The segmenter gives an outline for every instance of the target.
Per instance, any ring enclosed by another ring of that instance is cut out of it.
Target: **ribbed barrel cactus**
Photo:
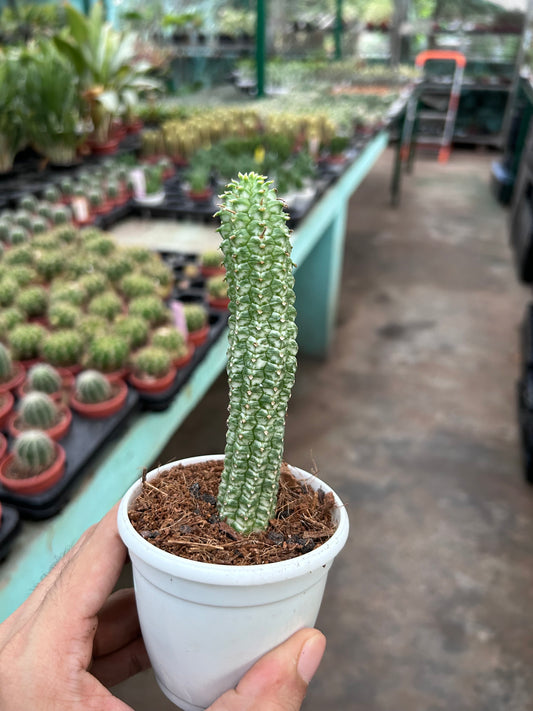
[[[112,391],[111,385],[105,376],[99,372],[94,370],[86,370],[79,374],[76,379],[75,390],[76,398],[81,402],[88,404],[95,404],[111,399]]]
[[[27,375],[27,379],[30,390],[42,392],[48,394],[55,393],[59,391],[62,385],[61,377],[58,371],[50,365],[45,363],[38,363],[30,368]]]
[[[4,345],[0,343],[0,382],[4,382],[9,380],[13,374],[13,365],[11,355],[8,349]]]
[[[28,428],[45,430],[50,428],[57,422],[59,415],[58,407],[48,394],[36,391],[27,394],[21,400],[18,407],[18,416],[20,421],[24,428]]]
[[[107,334],[96,337],[90,344],[88,350],[88,356],[89,362],[92,367],[105,373],[110,373],[124,367],[129,356],[129,345],[127,340],[123,337],[112,334]]]
[[[198,331],[206,325],[208,321],[208,314],[206,308],[201,304],[196,304],[193,303],[184,305],[184,313],[188,332]]]
[[[265,529],[275,512],[284,443],[285,416],[292,386],[295,378],[297,346],[290,236],[283,207],[271,185],[264,177],[252,173],[240,176],[227,187],[219,215],[221,222],[220,229],[230,304],[228,361],[227,366],[230,395],[224,467],[218,494],[220,516],[238,531],[244,533]]]
[[[27,430],[19,435],[15,441],[13,449],[17,468],[29,476],[38,474],[50,467],[56,456],[56,451],[54,443],[47,434],[39,430]]]

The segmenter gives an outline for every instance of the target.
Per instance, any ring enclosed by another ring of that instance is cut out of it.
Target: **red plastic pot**
[[[169,372],[165,375],[159,378],[155,378],[144,376],[138,376],[134,373],[130,373],[129,380],[130,384],[138,390],[147,393],[157,393],[162,392],[170,388],[172,385],[176,376],[177,370],[175,366],[171,366]]]
[[[215,309],[223,310],[227,310],[229,305],[229,301],[230,301],[229,297],[221,298],[216,298],[209,296],[208,298],[208,302],[211,307]]]
[[[200,265],[200,270],[203,277],[209,278],[215,276],[223,275],[227,272],[224,266],[212,266],[214,267]]]
[[[3,429],[6,424],[13,409],[14,403],[14,397],[11,391],[9,390],[3,393],[0,393],[0,429]]]
[[[129,374],[129,367],[124,367],[109,373],[104,373],[105,376],[110,383],[116,383],[119,381],[124,382]]]
[[[76,412],[82,416],[93,419],[105,418],[114,414],[120,410],[124,405],[128,394],[128,389],[126,384],[122,380],[118,380],[112,384],[115,389],[115,393],[110,399],[100,403],[83,403],[77,399],[74,392],[71,394],[70,405]]]
[[[206,340],[208,336],[209,332],[209,324],[205,324],[202,328],[192,331],[188,333],[188,341],[193,344],[197,347],[202,345]]]
[[[187,192],[188,196],[193,202],[197,202],[201,203],[208,202],[211,198],[213,194],[213,190],[209,187],[201,191],[193,191],[191,190]]]
[[[119,143],[119,139],[111,137],[106,141],[101,143],[91,140],[87,142],[90,148],[92,153],[96,155],[108,155],[113,154],[118,151]]]
[[[128,134],[138,133],[144,126],[144,122],[140,119],[136,119],[132,121],[128,123],[127,123],[125,127]]]
[[[67,434],[72,422],[72,414],[69,408],[62,404],[59,409],[60,415],[59,422],[52,426],[51,428],[43,430],[50,438],[56,442],[60,440]],[[18,422],[19,416],[17,411],[10,416],[8,423],[8,428],[10,435],[14,438],[18,437],[24,430],[19,428]]]
[[[15,389],[24,382],[25,374],[25,369],[22,363],[15,362],[13,365],[13,373],[12,377],[8,380],[0,383],[0,393],[4,393]]]
[[[63,448],[55,442],[56,458],[49,468],[39,474],[23,479],[14,479],[8,475],[14,460],[14,454],[9,454],[0,464],[0,483],[7,489],[18,494],[25,495],[33,495],[41,493],[47,490],[57,483],[63,475],[65,470],[66,456]]]
[[[4,459],[6,455],[7,451],[7,440],[5,436],[0,433],[0,461],[1,463]]]
[[[180,357],[173,360],[173,364],[176,369],[182,368],[190,362],[192,358],[195,348],[194,344],[188,342],[188,350],[185,355]]]

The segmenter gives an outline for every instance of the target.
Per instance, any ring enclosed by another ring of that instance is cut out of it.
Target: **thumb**
[[[325,650],[326,640],[322,633],[314,629],[303,629],[291,637],[285,642],[265,655],[246,673],[235,689],[228,691],[209,707],[208,711],[274,711],[279,708],[288,711],[298,711],[304,699],[308,685],[319,665]]]

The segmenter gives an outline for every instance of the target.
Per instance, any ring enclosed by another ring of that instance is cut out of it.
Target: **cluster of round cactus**
[[[87,404],[96,404],[110,399],[112,395],[112,388],[107,378],[97,371],[88,369],[82,372],[76,377],[75,388],[75,397],[81,402]]]
[[[50,467],[55,460],[56,456],[56,446],[49,436],[41,430],[27,430],[19,435],[15,441],[13,449],[15,466],[19,472],[28,476],[36,475],[44,471]]]
[[[17,420],[20,429],[35,429],[46,430],[51,428],[57,423],[59,416],[59,410],[57,405],[48,394],[40,391],[33,391],[25,395],[20,401],[18,408],[18,416]]]

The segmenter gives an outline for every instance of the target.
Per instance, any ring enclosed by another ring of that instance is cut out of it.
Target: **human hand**
[[[126,550],[118,534],[116,526],[116,506],[99,523],[86,531],[77,543],[43,580],[25,602],[0,627],[0,708],[4,711],[27,711],[32,708],[42,711],[132,711],[130,707],[113,696],[106,687],[116,684],[150,665],[142,639],[132,590],[121,590],[110,595],[126,560]]]
[[[105,686],[112,686],[150,666],[142,639],[132,590],[121,590],[110,595],[124,564],[126,550],[116,530],[116,506],[99,523],[86,531],[77,543],[38,586],[21,607],[0,626],[0,710],[5,711],[27,711],[31,708],[48,711],[134,711],[129,706],[112,695]],[[325,638],[318,630],[304,629],[267,654],[253,666],[234,689],[227,692],[210,707],[209,711],[269,711],[282,708],[286,711],[299,711],[307,686],[319,664],[325,648]]]

